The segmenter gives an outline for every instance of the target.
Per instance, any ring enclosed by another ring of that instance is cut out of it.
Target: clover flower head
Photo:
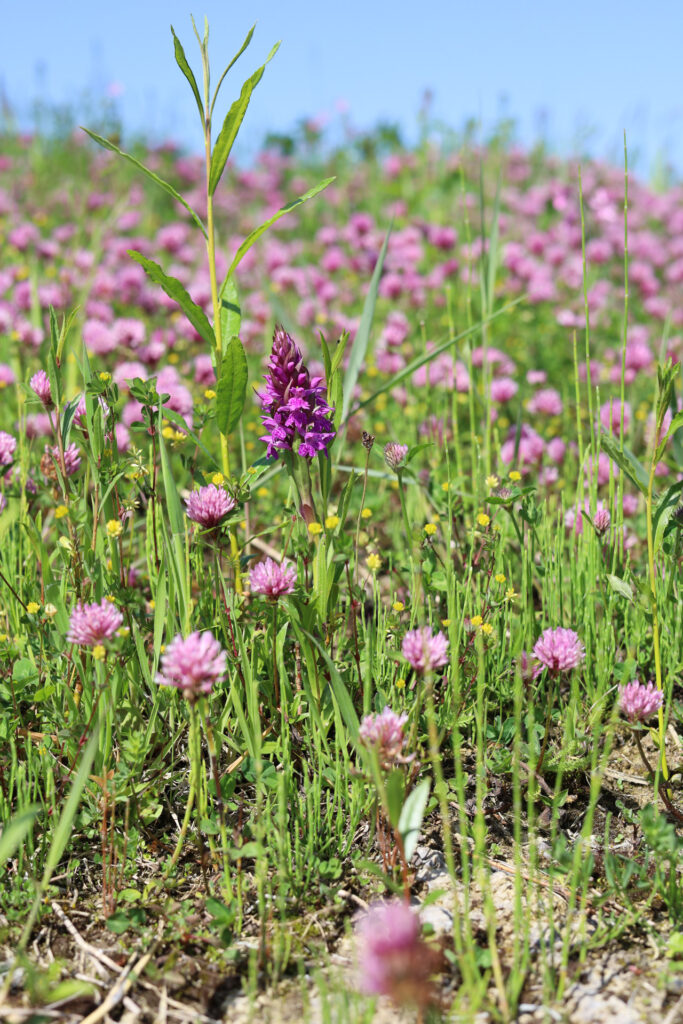
[[[557,676],[569,672],[578,666],[585,659],[585,649],[578,636],[572,629],[556,628],[545,629],[533,648],[533,655],[542,667],[546,667],[551,676]]]
[[[4,431],[0,431],[0,466],[7,466],[12,463],[17,444],[16,438]]]
[[[250,584],[252,593],[264,595],[271,599],[275,600],[281,596],[293,593],[297,582],[297,572],[296,567],[288,563],[279,564],[271,558],[267,558],[253,567],[250,574]]]
[[[100,603],[85,604],[81,602],[77,603],[71,614],[67,641],[83,646],[95,647],[113,636],[123,623],[123,614],[114,604],[104,598]]]
[[[433,635],[430,626],[425,626],[405,633],[402,644],[402,652],[403,656],[417,672],[423,673],[447,664],[449,659],[448,652],[448,638],[440,631]]]
[[[381,762],[384,763],[393,761],[400,753],[407,740],[402,729],[408,719],[407,714],[397,714],[387,705],[381,713],[367,715],[363,718],[359,731],[360,738],[364,745],[376,748]]]
[[[209,484],[191,492],[185,500],[187,514],[189,519],[206,529],[212,529],[218,526],[223,520],[236,506],[236,502],[224,489],[213,484]]]
[[[421,937],[421,926],[419,917],[409,905],[400,899],[393,899],[372,904],[355,927],[359,987],[367,994],[388,996],[396,1003],[426,1005],[431,1001],[433,994],[429,980],[435,969],[437,956]]]
[[[392,470],[396,472],[404,467],[409,450],[408,446],[395,442],[388,442],[384,448],[384,457],[386,465]]]
[[[651,680],[646,686],[635,680],[619,688],[619,696],[620,708],[630,722],[643,721],[649,717],[663,705],[663,693],[655,687]]]
[[[162,655],[161,666],[156,678],[157,684],[177,687],[191,701],[195,700],[202,694],[210,693],[214,685],[226,674],[226,654],[211,632],[192,632],[186,639],[179,634],[171,641]]]
[[[50,382],[45,370],[38,370],[30,379],[29,384],[31,388],[40,400],[45,408],[49,410],[53,407],[53,401]]]

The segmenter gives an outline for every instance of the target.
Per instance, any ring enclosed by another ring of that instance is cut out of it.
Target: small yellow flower
[[[149,601],[149,608],[153,610],[155,609],[156,605],[154,598]]]
[[[318,522],[313,521],[308,526],[308,531],[311,535],[315,536],[320,534],[323,529],[322,525]]]
[[[270,492],[268,488],[264,486],[262,486],[257,489],[256,493],[258,497],[265,498],[269,496]]]
[[[443,490],[446,494],[450,489],[450,485],[449,481],[444,481],[441,486],[442,492]]]
[[[507,600],[513,600],[518,596],[515,591],[514,587],[510,587],[506,592],[505,596]]]
[[[487,476],[485,481],[487,486],[490,488],[495,488],[499,486],[499,480],[497,476],[492,474]]]
[[[479,513],[477,517],[477,524],[482,527],[487,527],[490,522],[490,518],[487,514],[483,513]]]
[[[373,514],[372,509],[366,507],[362,509],[361,516],[364,519],[369,519]]]
[[[481,632],[488,636],[493,632],[493,627],[491,623],[483,623],[480,628],[481,628]]]
[[[39,611],[40,607],[38,603],[34,601],[30,601],[27,605],[27,612],[30,614],[35,614]]]
[[[68,510],[67,506],[63,505],[58,505],[55,510],[55,518],[60,519],[68,515]]]
[[[400,601],[395,601],[392,605],[393,610],[398,613],[404,611],[405,607],[404,603]]]
[[[116,598],[115,596],[111,594],[107,594],[106,596],[105,594],[105,600],[106,600],[110,603],[115,604],[116,602]]]
[[[58,543],[64,549],[69,552],[73,550],[71,542],[68,537],[64,536],[60,536]]]
[[[471,617],[471,626],[477,627],[481,625],[483,621],[482,615],[476,615]]]
[[[119,520],[112,519],[107,522],[106,527],[107,534],[111,538],[117,538],[123,533],[123,527]]]
[[[517,482],[521,480],[521,473],[516,470],[512,470],[509,474],[509,479],[512,481]]]
[[[129,627],[125,626],[121,626],[116,632],[117,636],[121,637],[125,637],[129,635],[130,631]]]
[[[366,368],[366,376],[373,378],[377,376],[379,372],[376,366],[372,365]]]
[[[506,582],[506,576],[502,573],[497,573],[494,578],[495,580],[498,584],[502,584]]]
[[[173,352],[171,352],[168,356],[168,362],[172,364],[175,364],[179,362],[179,357],[177,353]]]
[[[49,619],[54,618],[58,611],[55,605],[51,603],[47,603],[44,608],[44,613]]]
[[[380,556],[375,553],[371,553],[368,557],[366,561],[368,567],[371,571],[376,572],[380,568],[381,564],[381,560]]]
[[[217,486],[221,486],[224,482],[224,477],[221,472],[217,472],[212,475],[211,479],[211,483]]]
[[[209,400],[213,400],[216,396],[216,392],[212,389],[209,388],[204,391],[204,397]]]
[[[427,523],[424,527],[424,532],[429,536],[433,536],[437,532],[437,528],[436,524],[432,523]]]
[[[167,426],[162,429],[162,436],[168,440],[173,438],[175,433],[174,428]]]
[[[328,516],[325,520],[325,528],[331,530],[335,529],[339,525],[340,519],[336,514]]]
[[[96,661],[100,661],[104,659],[106,655],[106,650],[104,646],[99,644],[94,646],[92,650],[93,657]]]
[[[448,628],[451,624],[451,620],[449,618],[445,618],[441,620],[441,624],[444,628]]]
[[[100,372],[98,376],[100,380],[104,383],[108,383],[111,379],[111,374],[107,372]]]
[[[405,678],[401,677],[402,678],[397,679],[395,684],[397,688],[401,689],[405,688],[406,683]]]

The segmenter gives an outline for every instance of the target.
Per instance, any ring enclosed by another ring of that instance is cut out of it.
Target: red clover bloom
[[[236,501],[223,489],[211,484],[192,491],[185,501],[187,514],[190,519],[206,529],[212,529],[218,526],[222,521],[236,506]]]
[[[91,647],[101,644],[103,640],[111,638],[123,623],[123,614],[109,601],[104,599],[99,603],[84,604],[78,601],[71,614],[69,628],[66,638],[68,642]]]
[[[548,671],[551,676],[558,676],[563,673],[569,672],[580,664],[585,659],[585,650],[578,636],[573,630],[559,627],[555,629],[546,629],[536,643],[533,649],[533,655]],[[540,667],[537,672],[541,671]]]
[[[417,672],[423,673],[447,664],[449,659],[448,652],[448,638],[440,631],[433,635],[430,626],[425,626],[405,633],[402,644],[402,653],[404,657]]]
[[[421,938],[420,919],[407,903],[398,899],[372,904],[355,928],[360,987],[365,993],[388,996],[397,1004],[412,1003],[426,1005],[433,999],[430,979],[437,965],[437,954]]]
[[[387,705],[380,714],[371,714],[364,717],[359,730],[359,736],[364,745],[377,748],[379,758],[382,763],[395,761],[407,740],[402,729],[408,718],[407,714],[397,714]]]
[[[31,388],[40,400],[45,408],[49,410],[53,407],[53,402],[49,378],[44,370],[40,370],[32,376],[29,383]]]
[[[188,700],[194,701],[202,694],[209,694],[214,686],[226,673],[226,654],[211,632],[193,632],[185,639],[178,634],[168,645],[162,656],[161,666],[155,681],[161,685],[173,686],[183,691]]]
[[[0,466],[7,466],[12,463],[14,454],[17,444],[17,440],[10,434],[4,431],[0,431]]]
[[[409,449],[407,445],[403,445],[397,442],[390,442],[385,445],[384,452],[384,456],[386,464],[392,471],[397,472],[404,467],[406,459]]]
[[[264,595],[273,600],[277,600],[281,596],[293,593],[297,582],[297,569],[292,565],[287,563],[279,564],[269,557],[254,566],[250,574],[250,584],[252,593]]]
[[[333,412],[326,400],[326,387],[323,377],[311,378],[300,350],[284,329],[279,325],[275,328],[272,351],[269,363],[269,374],[265,375],[266,391],[259,395],[262,405],[262,421],[268,432],[260,438],[267,443],[267,458],[277,458],[280,451],[295,451],[300,457],[311,458],[319,452],[327,453],[336,433],[331,419]]]
[[[651,680],[646,686],[635,680],[619,688],[620,702],[620,708],[630,722],[643,721],[649,717],[660,708],[663,702],[663,693],[656,688]]]

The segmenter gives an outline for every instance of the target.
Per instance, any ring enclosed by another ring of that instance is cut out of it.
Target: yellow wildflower
[[[482,615],[476,615],[471,617],[471,625],[477,627],[481,625],[483,621]]]
[[[483,623],[480,628],[482,633],[486,635],[490,635],[493,631],[493,627],[491,623]]]
[[[521,473],[516,470],[512,470],[509,474],[509,479],[514,482],[517,482],[521,480]]]
[[[217,472],[212,475],[211,479],[211,483],[217,486],[221,486],[224,482],[225,478],[221,472]]]
[[[424,532],[429,536],[433,536],[437,532],[437,528],[436,524],[432,523],[427,523],[424,527]]]
[[[104,383],[108,383],[111,379],[111,374],[103,371],[99,373],[99,379]]]
[[[314,521],[308,525],[308,531],[311,535],[315,536],[320,534],[323,529],[322,525],[318,522]]]
[[[67,506],[63,505],[58,505],[55,510],[55,518],[60,519],[68,515],[68,510]]]
[[[380,556],[375,553],[368,555],[367,561],[367,565],[370,570],[374,572],[380,568],[381,564],[381,560]]]
[[[405,688],[406,683],[405,678],[401,677],[402,678],[397,679],[395,684],[397,688],[401,689]]]
[[[104,646],[100,644],[94,646],[92,650],[93,658],[98,661],[100,661],[104,659],[106,655],[106,650]]]
[[[494,578],[496,583],[502,584],[506,582],[506,576],[502,573],[497,573]]]
[[[123,527],[119,520],[114,519],[107,521],[106,528],[107,533],[110,538],[120,537],[123,531]]]
[[[493,474],[487,476],[485,481],[487,486],[490,488],[495,488],[499,486],[499,480],[497,476]]]
[[[27,612],[30,614],[35,614],[39,611],[40,605],[34,601],[30,601],[27,605]]]
[[[363,519],[367,519],[371,517],[373,514],[372,509],[366,507],[362,509],[361,516]]]
[[[487,527],[490,522],[490,518],[487,514],[483,513],[479,513],[477,517],[477,524],[482,527]]]
[[[402,612],[405,608],[404,602],[399,601],[395,601],[392,605],[393,610],[398,613]]]
[[[204,397],[209,400],[211,400],[215,398],[216,397],[216,393],[213,389],[209,388],[204,391]]]
[[[331,530],[335,529],[339,525],[340,519],[336,514],[328,516],[325,520],[325,528]]]

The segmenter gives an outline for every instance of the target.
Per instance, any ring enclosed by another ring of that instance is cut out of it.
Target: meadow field
[[[683,1021],[683,547],[683,395],[683,188],[672,181],[649,185],[622,167],[522,150],[500,133],[484,143],[424,126],[421,141],[409,149],[387,125],[326,148],[314,122],[270,139],[249,167],[232,163],[229,152],[263,67],[248,79],[221,129],[176,40],[176,60],[193,88],[207,145],[206,157],[119,138],[112,129],[25,135],[6,129],[0,143],[0,1016],[10,1022],[311,1021],[596,1022],[670,1024]]]

